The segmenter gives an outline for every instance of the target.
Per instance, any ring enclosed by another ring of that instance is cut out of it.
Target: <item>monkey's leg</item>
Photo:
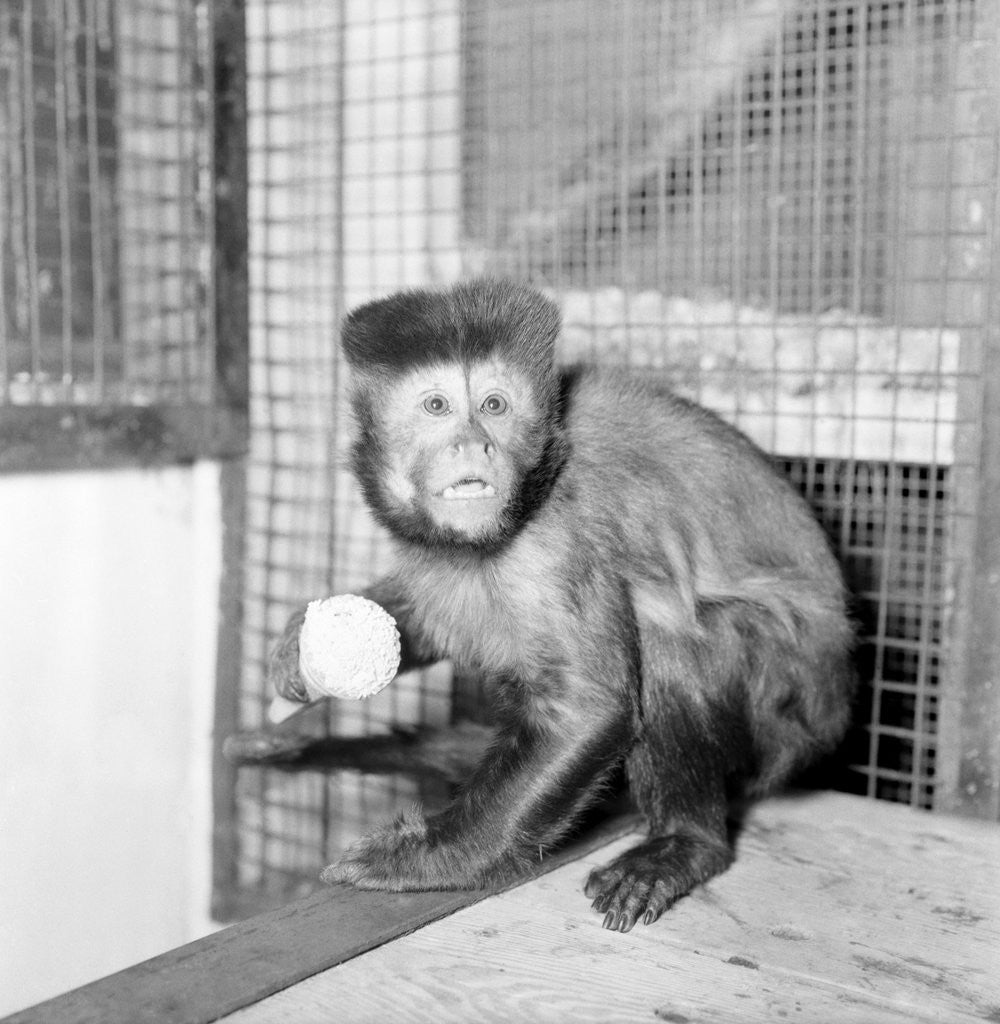
[[[733,857],[727,830],[727,777],[745,771],[750,762],[749,728],[734,690],[727,697],[728,671],[719,656],[723,646],[674,643],[645,651],[657,659],[648,661],[641,739],[626,762],[633,798],[646,816],[651,831],[647,840],[590,874],[585,889],[597,911],[605,914],[604,928],[628,932],[639,920],[651,924],[676,900],[728,867]],[[652,675],[657,669],[670,673],[670,682]]]

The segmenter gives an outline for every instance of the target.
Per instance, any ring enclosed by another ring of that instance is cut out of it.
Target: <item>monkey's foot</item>
[[[592,871],[585,886],[586,895],[593,898],[592,908],[605,915],[602,927],[627,933],[640,918],[645,925],[655,922],[667,908],[697,885],[725,870],[732,861],[732,852],[724,840],[715,841],[688,834],[679,833],[650,839],[619,856],[607,866]]]

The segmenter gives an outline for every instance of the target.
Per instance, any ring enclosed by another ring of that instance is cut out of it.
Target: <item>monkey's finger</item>
[[[632,929],[647,905],[651,887],[647,882],[632,876],[621,883],[612,895],[603,924],[605,929],[627,932]]]
[[[280,724],[310,706],[310,702],[304,702],[297,699],[289,699],[279,694],[272,699],[267,711],[268,720],[273,724]]]
[[[602,923],[603,929],[626,933],[632,929],[636,923],[637,917],[635,914],[631,914],[624,910],[619,910],[613,909],[608,911]]]
[[[603,913],[607,911],[611,904],[614,894],[610,892],[606,892],[599,895],[593,900],[591,905],[592,909],[599,913]]]
[[[356,856],[347,855],[323,869],[319,879],[325,884],[347,883],[359,889],[374,890],[388,890],[397,891],[402,887],[391,871],[385,869],[379,862],[377,857],[368,857],[360,854]]]
[[[343,882],[348,884],[351,880],[339,861],[326,866],[321,872],[320,877],[321,882],[328,885],[334,885]]]
[[[645,925],[649,925],[655,922],[663,913],[675,901],[676,897],[672,887],[662,880],[656,880],[647,898],[647,905],[641,921]]]
[[[303,703],[311,701],[305,686],[299,674],[296,662],[290,669],[275,663],[269,675],[269,680],[278,698],[293,702]]]
[[[378,886],[359,861],[345,859],[331,864],[324,868],[320,875],[320,880],[325,884],[331,885],[339,883],[347,883],[360,888],[372,888]]]
[[[605,913],[611,910],[616,900],[619,890],[627,873],[625,869],[610,865],[603,868],[594,869],[589,876],[584,888],[585,895],[593,898],[591,906],[597,913]],[[609,928],[613,925],[610,913],[605,920],[604,927]]]
[[[599,898],[594,902],[595,908],[598,901],[605,896],[609,898],[624,878],[626,873],[625,869],[610,865],[603,868],[596,868],[592,870],[584,886],[584,892],[586,896]]]
[[[320,880],[326,884],[348,883],[360,888],[379,888],[384,875],[381,869],[382,863],[376,844],[376,840],[370,834],[361,837],[341,854],[338,860],[324,868],[320,875]]]

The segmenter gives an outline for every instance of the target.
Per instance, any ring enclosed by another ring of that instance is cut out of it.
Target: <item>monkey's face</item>
[[[543,456],[547,410],[539,406],[533,384],[514,369],[494,361],[465,365],[454,363],[415,368],[399,376],[384,394],[381,409],[370,409],[372,426],[379,443],[381,465],[377,480],[362,480],[377,511],[393,530],[413,540],[480,545],[492,543],[506,536],[516,524],[524,478]]]

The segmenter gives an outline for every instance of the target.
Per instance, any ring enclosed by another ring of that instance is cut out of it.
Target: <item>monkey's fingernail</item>
[[[602,928],[609,930],[616,930],[617,916],[614,911],[609,911],[603,921]]]
[[[647,926],[651,924],[656,920],[656,916],[652,910],[647,910],[643,916],[643,924]]]

